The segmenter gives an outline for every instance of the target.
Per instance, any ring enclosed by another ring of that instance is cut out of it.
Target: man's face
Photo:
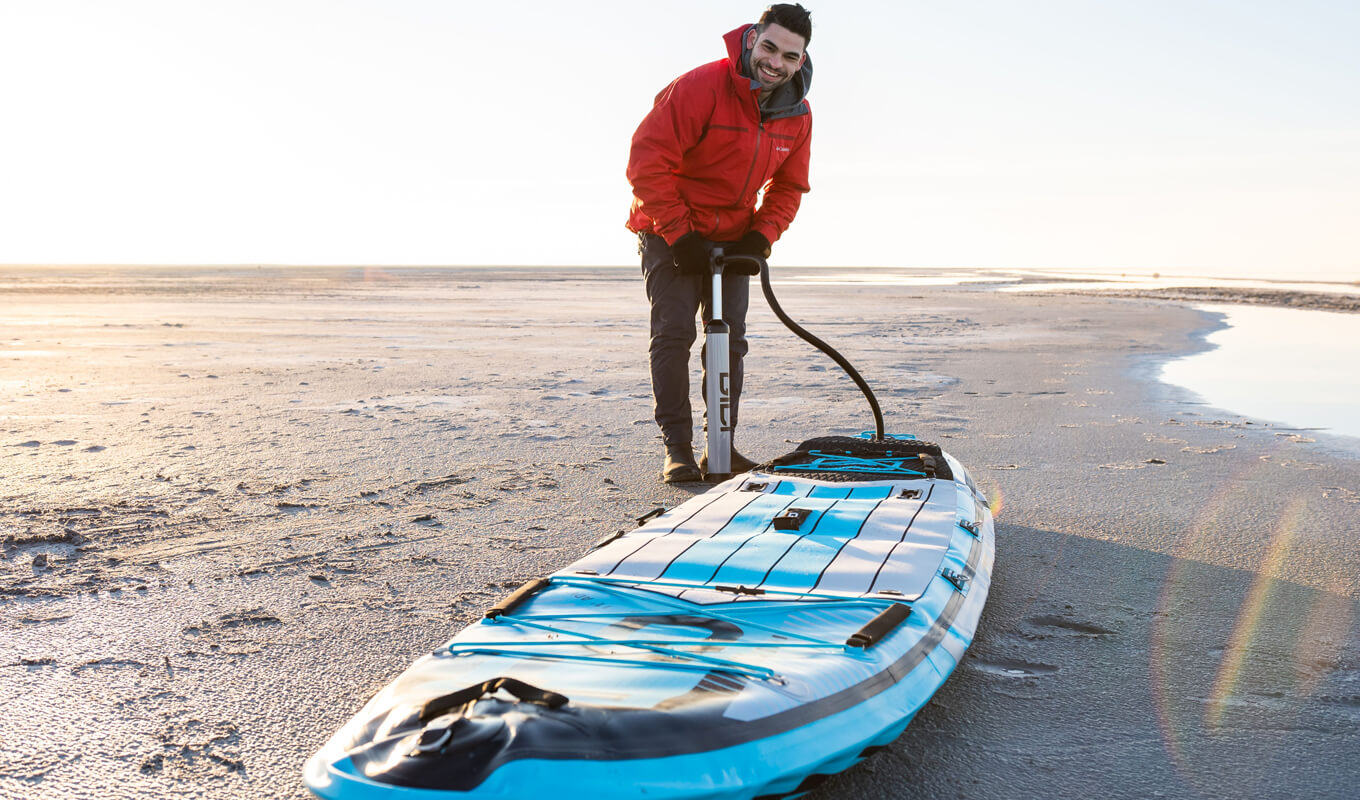
[[[773,22],[762,32],[751,31],[748,35],[747,43],[750,48],[750,74],[759,84],[762,92],[768,92],[789,81],[801,67],[805,58],[805,38]]]

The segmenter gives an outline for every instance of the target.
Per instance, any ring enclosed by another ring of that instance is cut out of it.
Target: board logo
[[[719,412],[718,417],[721,432],[731,432],[734,428],[731,418],[730,373],[724,372],[719,374]]]

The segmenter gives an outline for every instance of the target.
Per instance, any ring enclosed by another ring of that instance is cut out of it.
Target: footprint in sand
[[[105,669],[135,669],[139,670],[146,669],[148,665],[142,662],[128,659],[119,659],[111,657],[86,661],[71,668],[72,674],[78,674],[91,670],[97,671]]]
[[[1164,444],[1175,444],[1188,445],[1187,440],[1164,436],[1159,434],[1145,433],[1144,440],[1150,443],[1154,442]]]
[[[1315,439],[1306,437],[1295,433],[1287,433],[1277,432],[1274,436],[1283,438],[1284,441],[1295,443],[1315,443]]]
[[[1056,615],[1039,615],[1023,620],[1027,625],[1037,629],[1053,629],[1063,633],[1067,633],[1084,636],[1108,636],[1117,634],[1116,630],[1097,623],[1078,620]]]
[[[1317,697],[1317,701],[1334,707],[1338,707],[1344,711],[1348,711],[1354,714],[1360,714],[1360,694],[1351,694],[1349,695],[1321,695]]]
[[[240,750],[240,733],[234,724],[222,722],[209,723],[194,719],[171,722],[159,737],[161,751],[147,755],[142,761],[138,771],[146,776],[166,772],[180,779],[190,776],[199,781],[209,778],[219,778],[234,773],[243,773],[245,768]]]
[[[1055,674],[1059,671],[1058,667],[1045,664],[1039,664],[1010,659],[990,660],[978,659],[966,662],[973,668],[986,674],[1007,678],[1019,679],[1048,676]]]
[[[208,627],[216,627],[222,629],[229,629],[245,627],[269,627],[282,625],[284,621],[261,607],[250,608],[222,614],[215,620],[207,621],[203,624]]]
[[[1306,471],[1320,469],[1323,465],[1312,462],[1305,462],[1287,459],[1276,462],[1280,467],[1292,467],[1301,469]],[[1263,455],[1258,458],[1264,462],[1270,462],[1274,461],[1271,455]]]
[[[1132,470],[1143,469],[1153,465],[1164,465],[1168,462],[1159,458],[1150,458],[1140,462],[1111,463],[1099,465],[1098,469],[1119,470]]]
[[[1325,487],[1323,493],[1324,497],[1330,499],[1338,499],[1351,504],[1360,504],[1360,494],[1353,490],[1341,487]]]

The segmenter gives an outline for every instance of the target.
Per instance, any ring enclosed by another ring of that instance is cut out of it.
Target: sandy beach
[[[378,689],[513,588],[578,558],[596,540],[707,488],[659,483],[661,447],[651,416],[643,287],[632,269],[0,268],[0,698],[0,798],[304,798],[302,762]],[[892,287],[795,281],[775,285],[785,310],[852,360],[876,390],[891,430],[938,442],[974,471],[999,513],[994,584],[973,649],[941,691],[892,747],[816,789],[811,798],[1354,798],[1360,742],[1360,441],[1262,423],[1214,409],[1155,379],[1158,363],[1198,350],[1217,319],[1188,305],[1206,299],[1192,292],[1166,298],[996,293],[985,285]],[[772,458],[812,435],[857,433],[873,426],[862,397],[831,362],[790,334],[754,296],[739,448],[750,457]],[[786,281],[809,271],[775,270]]]

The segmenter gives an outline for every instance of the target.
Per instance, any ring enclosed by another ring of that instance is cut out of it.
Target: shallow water
[[[818,274],[814,271],[801,272],[791,276],[772,278],[773,285],[869,286],[899,286],[906,287],[947,286],[971,284],[991,284],[1015,279],[1005,276],[999,277],[991,272],[971,270],[959,271],[944,270],[902,271],[887,269],[875,269],[862,272],[849,272],[839,271],[829,274]]]
[[[1189,288],[1208,288],[1245,291],[1265,291],[1339,295],[1360,295],[1360,281],[1295,278],[1286,281],[1260,278],[1113,273],[1014,269],[909,269],[874,268],[859,270],[837,270],[820,274],[816,268],[790,274],[786,269],[772,273],[774,285],[917,287],[986,285],[1002,292],[1143,291],[1162,291]]]
[[[1197,393],[1209,404],[1250,417],[1360,438],[1360,373],[1354,366],[1360,362],[1360,315],[1322,311],[1255,306],[1208,304],[1196,307],[1224,315],[1228,327],[1211,333],[1207,338],[1213,349],[1166,363],[1159,378]]]
[[[1348,295],[1360,294],[1360,282],[1351,281],[1294,279],[1289,281],[1254,278],[1240,278],[1207,276],[1149,275],[1137,275],[1102,273],[1073,273],[1018,270],[1008,273],[1018,278],[1024,278],[1024,282],[998,288],[1003,292],[1036,292],[1086,290],[1117,291],[1121,290],[1144,291],[1197,287],[1250,291],[1267,290],[1281,292],[1299,292]]]

